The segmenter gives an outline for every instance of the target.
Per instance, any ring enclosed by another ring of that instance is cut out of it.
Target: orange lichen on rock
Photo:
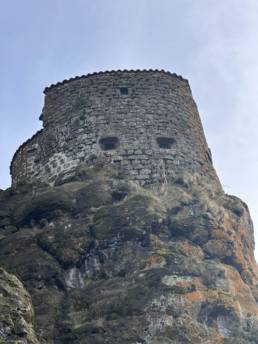
[[[162,267],[166,264],[166,261],[164,257],[162,256],[155,255],[151,255],[148,259],[147,261],[146,268],[146,269]]]
[[[199,302],[203,301],[206,297],[206,296],[204,291],[197,290],[186,294],[185,297],[187,301],[192,303],[193,302]]]

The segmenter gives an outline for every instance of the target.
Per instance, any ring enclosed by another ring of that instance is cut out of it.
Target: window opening
[[[160,148],[163,149],[170,149],[171,147],[175,142],[176,141],[172,138],[168,137],[158,137],[157,140],[157,142]]]
[[[117,137],[104,137],[99,140],[99,142],[101,149],[106,150],[113,150],[117,148],[119,144],[119,141]]]
[[[120,94],[123,95],[128,95],[129,91],[128,93],[128,87],[121,87],[120,90]]]

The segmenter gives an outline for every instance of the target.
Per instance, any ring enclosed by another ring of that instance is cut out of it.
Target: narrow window
[[[158,144],[161,149],[167,149],[171,148],[171,147],[175,142],[176,141],[172,138],[168,137],[159,137],[156,139]]]
[[[128,87],[121,87],[120,90],[120,94],[123,95],[128,95]]]
[[[117,148],[119,144],[119,141],[117,137],[104,137],[99,140],[99,144],[102,150],[113,150]]]

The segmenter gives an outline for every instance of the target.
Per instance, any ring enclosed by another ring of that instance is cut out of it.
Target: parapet
[[[116,165],[124,172],[128,179],[143,185],[153,184],[166,181],[182,172],[197,172],[202,175],[209,175],[214,179],[218,179],[212,165],[211,156],[206,142],[197,108],[192,96],[188,81],[177,75],[169,72],[154,70],[135,71],[115,71],[95,73],[73,78],[50,86],[45,89],[45,100],[43,110],[40,118],[43,122],[43,129],[22,145],[15,154],[11,166],[12,183],[14,187],[24,181],[31,183],[42,182],[53,185],[60,176],[71,175],[79,165],[104,159],[108,163]]]

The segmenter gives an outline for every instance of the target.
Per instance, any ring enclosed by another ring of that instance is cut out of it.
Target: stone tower
[[[137,344],[258,344],[258,268],[254,256],[253,228],[247,205],[236,197],[224,193],[214,170],[198,113],[187,81],[177,75],[162,71],[114,71],[78,77],[49,87],[45,91],[45,102],[42,114],[43,128],[17,150],[11,165],[13,187],[0,192],[0,343],[43,344]],[[16,275],[28,291],[29,295],[17,279],[8,273]]]
[[[15,155],[11,164],[11,173],[14,186],[25,180],[29,182],[45,182],[53,186],[58,176],[64,177],[71,176],[78,165],[83,162],[97,161],[100,157],[120,167],[130,180],[137,181],[141,186],[171,179],[179,172],[185,171],[194,172],[217,179],[215,172],[212,165],[211,155],[205,139],[197,108],[192,96],[188,81],[179,76],[160,70],[115,71],[95,73],[70,79],[45,88],[45,103],[40,118],[43,122],[43,128],[19,148]]]

